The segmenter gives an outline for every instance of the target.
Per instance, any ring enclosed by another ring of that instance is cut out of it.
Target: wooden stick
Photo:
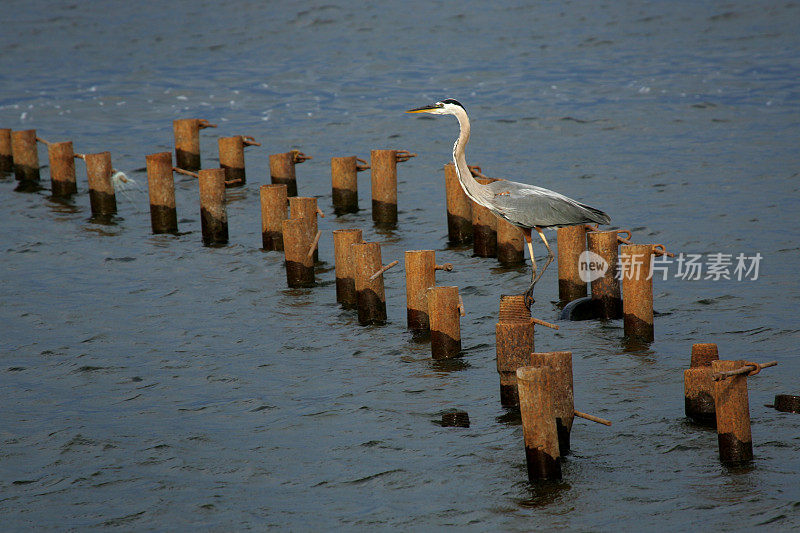
[[[574,411],[574,415],[581,418],[608,426],[612,426],[612,422],[605,419],[584,413],[578,411]]]
[[[761,369],[769,367],[775,366],[779,363],[776,360],[762,364],[754,363],[748,363],[740,368],[733,370],[714,373],[712,376],[715,381],[719,381],[728,377],[744,374],[753,375],[757,374]]]
[[[399,263],[399,260],[396,260],[383,267],[382,268],[370,276],[369,281],[374,281],[377,277],[381,275],[391,268],[395,266]]]
[[[321,231],[318,230],[307,254],[308,258],[312,258],[316,249],[321,236]]]
[[[437,270],[452,271],[454,267],[452,263],[445,263],[441,265],[435,265],[434,269]]]

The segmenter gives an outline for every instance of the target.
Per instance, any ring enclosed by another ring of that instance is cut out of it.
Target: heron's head
[[[447,99],[435,103],[406,111],[408,113],[425,113],[443,115],[448,115],[446,114],[454,115],[458,110],[465,111],[464,106],[454,99]]]

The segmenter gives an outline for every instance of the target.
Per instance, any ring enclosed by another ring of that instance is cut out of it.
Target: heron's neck
[[[459,122],[460,128],[460,134],[453,147],[453,158],[456,172],[460,183],[467,196],[477,203],[484,205],[487,195],[491,193],[485,190],[485,186],[476,181],[468,167],[465,156],[465,149],[470,137],[470,123],[466,112],[461,111],[455,115]]]

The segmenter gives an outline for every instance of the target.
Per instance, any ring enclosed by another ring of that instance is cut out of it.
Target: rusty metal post
[[[695,423],[707,426],[714,427],[716,423],[716,412],[714,400],[714,387],[712,377],[711,361],[718,360],[717,345],[712,343],[697,343],[692,346],[691,361],[691,368],[684,370],[684,383],[685,415]]]
[[[557,228],[557,256],[559,287],[559,299],[566,303],[587,296],[587,283],[580,278],[579,261],[580,256],[586,249],[586,228],[584,224]]]
[[[397,150],[371,150],[371,182],[372,204],[372,218],[375,223],[389,225],[394,225],[398,222],[397,209]]]
[[[568,351],[531,353],[531,366],[549,368],[551,372],[551,388],[553,399],[553,404],[559,444],[559,452],[562,457],[568,454],[570,450],[570,435],[575,415],[572,362],[572,353]]]
[[[435,285],[435,250],[412,250],[405,253],[406,291],[407,313],[407,327],[411,330],[424,333],[429,331],[430,327],[427,299],[427,289]]]
[[[73,145],[71,141],[51,143],[48,146],[48,154],[50,170],[51,184],[51,192],[54,197],[65,198],[77,193],[76,176]]]
[[[524,263],[524,236],[521,229],[502,218],[496,217],[497,221],[497,257],[499,262],[504,265],[514,265]]]
[[[517,369],[517,379],[525,447],[528,476],[531,482],[543,480],[561,480],[561,470],[559,444],[551,383],[551,368],[527,366]]]
[[[111,178],[113,171],[110,152],[104,152],[85,155],[91,209],[93,218],[106,219],[117,212],[115,192]]]
[[[225,171],[220,168],[199,170],[199,182],[201,213],[201,224],[204,246],[222,245],[227,244],[229,238],[228,229],[228,222],[225,201]]]
[[[506,301],[507,296],[502,296],[500,305],[501,311],[499,320],[496,325],[496,363],[500,381],[500,398],[502,407],[519,406],[519,399],[516,378],[516,370],[521,367],[532,365],[531,355],[534,350],[534,324],[529,316],[520,315],[504,312],[504,307],[511,303],[513,307],[515,303]]]
[[[286,219],[281,222],[285,257],[285,266],[287,278],[287,285],[291,288],[312,287],[315,283],[313,255],[311,251],[314,236],[310,234],[308,224],[303,219]]]
[[[332,186],[332,200],[335,214],[339,215],[342,214],[356,212],[359,210],[358,199],[357,176],[358,172],[369,168],[366,162],[354,156],[347,157],[331,157],[331,164]]]
[[[260,194],[262,229],[262,246],[264,250],[271,251],[280,251],[284,250],[284,244],[282,230],[282,221],[288,218],[288,206],[287,189],[286,185],[280,184],[269,184],[260,186]]]
[[[292,197],[297,196],[298,192],[296,177],[296,164],[311,158],[296,150],[289,152],[269,155],[269,160],[271,180],[273,184],[284,184],[287,188],[287,196]]]
[[[379,243],[375,242],[352,243],[350,247],[355,269],[354,273],[359,324],[363,325],[376,324],[384,324],[387,319],[383,276],[381,275],[371,280],[372,275],[382,268],[381,248]]]
[[[618,268],[618,248],[617,231],[591,231],[587,233],[588,250],[601,257],[607,266],[605,274],[591,282],[591,295],[598,317],[604,320],[622,318],[622,304],[619,280],[617,276]]]
[[[245,159],[244,154],[245,141],[244,137],[240,135],[229,137],[222,137],[218,138],[219,159],[220,167],[224,169],[226,181],[237,186],[244,185],[246,182]]]
[[[454,164],[452,162],[444,165],[446,195],[447,215],[448,237],[449,242],[456,244],[462,244],[471,242],[473,237],[472,210],[472,203],[464,191],[458,179]]]
[[[204,119],[177,119],[173,121],[173,129],[175,145],[176,165],[179,168],[191,171],[198,171],[201,167],[200,144],[199,130],[208,127],[216,127],[216,125],[210,124]]]
[[[0,131],[0,173],[8,173],[13,172],[13,162],[12,139],[12,130],[7,128],[2,128]]]
[[[453,286],[434,287],[427,288],[428,313],[430,324],[431,346],[432,358],[437,359],[445,359],[459,357],[461,350],[460,317],[460,304],[458,288]]]
[[[317,213],[318,215],[317,199],[313,197],[302,197],[296,196],[289,198],[289,208],[290,218],[303,220],[307,224],[309,233],[312,237],[315,236],[318,230],[318,224]],[[314,249],[313,259],[315,263],[318,261],[318,250]]]
[[[716,421],[720,461],[725,464],[739,464],[751,461],[753,457],[748,395],[746,375],[736,375],[714,382],[714,397],[716,409]],[[710,362],[713,373],[739,369],[747,363],[743,361],[733,361],[718,360]]]
[[[357,243],[363,242],[361,229],[340,229],[333,231],[334,252],[335,260],[336,295],[337,301],[345,308],[357,308],[357,302],[354,273],[354,261],[352,255],[351,245]]]
[[[646,342],[652,342],[654,338],[653,285],[651,273],[653,250],[653,245],[645,244],[634,244],[620,246],[620,261],[622,269],[623,312],[624,334],[629,337],[634,337]]]
[[[485,207],[481,206],[474,202],[471,202],[473,233],[473,252],[476,256],[483,257],[497,257],[497,227],[498,217]],[[492,179],[476,178],[479,183],[486,185],[496,180]]]
[[[172,164],[172,156],[170,151],[146,155],[146,164],[150,205],[151,226],[154,234],[177,233],[178,227]]]
[[[12,131],[12,145],[13,163],[16,180],[26,182],[39,182],[40,178],[40,171],[38,155],[38,147],[36,137],[36,130],[32,130]]]

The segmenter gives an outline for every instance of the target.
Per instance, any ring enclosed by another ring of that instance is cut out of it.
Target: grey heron
[[[453,147],[453,160],[459,181],[466,195],[474,202],[487,208],[495,214],[522,229],[530,255],[533,271],[530,285],[525,294],[525,303],[529,308],[533,302],[533,291],[534,287],[554,258],[552,251],[542,229],[568,226],[589,223],[608,224],[611,218],[602,211],[576,201],[561,194],[545,188],[512,181],[498,180],[484,186],[475,179],[468,167],[465,156],[465,149],[470,137],[470,123],[465,108],[455,99],[446,99],[435,103],[409,110],[406,113],[426,113],[438,115],[454,115],[459,122],[460,134]],[[541,238],[548,252],[547,262],[537,277],[537,269],[532,246],[532,230],[536,231]]]

